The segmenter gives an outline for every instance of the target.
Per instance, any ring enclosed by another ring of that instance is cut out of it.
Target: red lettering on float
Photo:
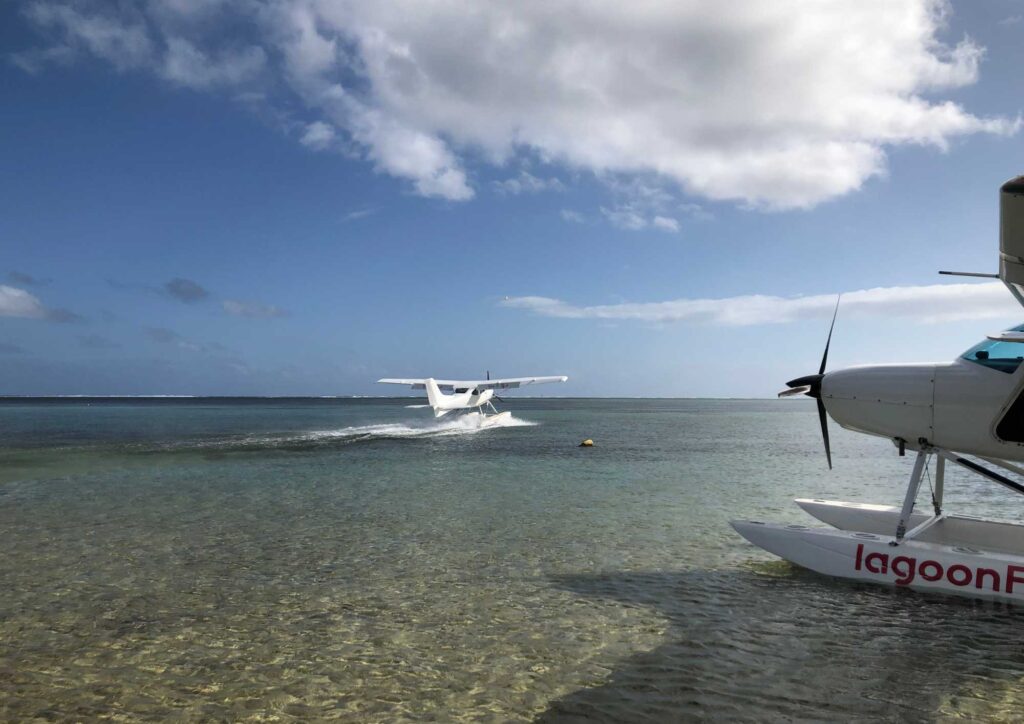
[[[855,561],[855,570],[860,572],[861,568],[863,549],[863,544],[858,544],[857,547]]]
[[[973,573],[967,566],[960,564],[956,564],[949,567],[946,574],[947,580],[954,585],[960,587],[969,585],[973,579]]]
[[[895,581],[896,585],[909,585],[914,579],[916,574],[917,564],[916,558],[901,556],[897,556],[892,559],[891,564],[891,570],[897,577]]]
[[[1024,578],[1019,577],[1019,574],[1024,573],[1024,566],[1008,565],[1007,570],[1006,593],[1013,593],[1014,583],[1024,583]]]
[[[871,552],[864,560],[864,567],[870,572],[878,574],[886,574],[888,571],[888,555],[886,554],[875,552]],[[873,567],[873,565],[871,565],[876,562],[880,563],[880,568]]]
[[[999,591],[1001,583],[1001,579],[999,573],[993,569],[985,568],[979,568],[976,570],[975,583],[976,589],[982,589],[984,586],[984,577],[988,575],[992,577],[992,585],[991,590],[995,592]]]
[[[931,560],[927,560],[921,563],[918,570],[922,579],[932,582],[940,580],[943,576],[944,571],[942,566],[938,562]],[[934,570],[934,573],[927,573],[925,568],[930,568]],[[1024,571],[1024,567],[1020,570]],[[1020,582],[1024,582],[1023,578]]]

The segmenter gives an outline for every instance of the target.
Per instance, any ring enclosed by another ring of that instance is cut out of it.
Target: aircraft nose
[[[821,381],[821,398],[833,419],[845,428],[892,438],[900,438],[910,441],[933,438],[934,394],[935,365],[882,365],[848,369],[831,372]]]

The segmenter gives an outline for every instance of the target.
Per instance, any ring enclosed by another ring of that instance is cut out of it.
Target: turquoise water
[[[898,504],[911,463],[887,442],[832,429],[836,470],[826,469],[813,405],[807,401],[610,400],[519,400],[511,401],[515,425],[479,431],[404,408],[400,400],[0,402],[0,641],[0,715],[7,720],[122,720],[573,721],[946,719],[1019,717],[1024,669],[1024,614],[1012,607],[832,581],[780,562],[739,539],[726,522],[736,517],[808,522],[791,500],[799,495]],[[952,471],[946,500],[960,512],[1016,519],[1023,503],[1011,493]],[[576,447],[587,436],[596,442],[591,450]]]

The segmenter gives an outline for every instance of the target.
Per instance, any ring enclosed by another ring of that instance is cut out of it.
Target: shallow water
[[[1024,672],[1024,613],[1012,607],[832,581],[785,564],[743,542],[726,523],[736,517],[807,522],[791,500],[802,495],[898,504],[911,463],[886,442],[832,429],[836,471],[826,470],[813,405],[803,401],[598,400],[512,400],[515,425],[483,431],[387,400],[176,401],[0,403],[0,581],[0,713],[6,720],[61,719],[448,721],[659,721],[696,718],[755,720],[1018,718]],[[946,500],[960,512],[1014,519],[1020,507],[1013,494],[950,471]],[[587,436],[595,448],[576,447]]]

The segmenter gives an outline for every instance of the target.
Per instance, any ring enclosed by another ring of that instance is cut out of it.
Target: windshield
[[[1005,373],[1012,374],[1024,360],[1024,343],[1014,342],[1003,342],[986,339],[973,347],[962,355],[962,359],[982,365]],[[1019,325],[1011,330],[1024,332],[1024,325]]]

